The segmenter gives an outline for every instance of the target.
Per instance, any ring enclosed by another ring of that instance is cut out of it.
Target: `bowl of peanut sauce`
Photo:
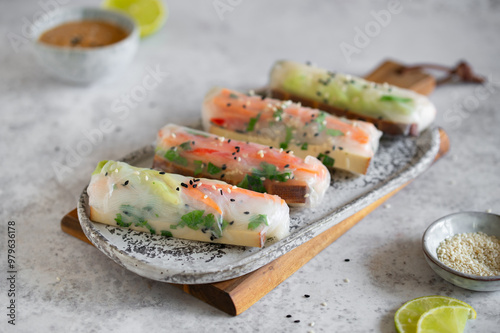
[[[87,84],[124,72],[136,53],[139,41],[139,30],[133,19],[119,12],[100,8],[71,8],[59,10],[49,13],[33,23],[33,34],[34,52],[39,63],[49,74],[65,81]]]

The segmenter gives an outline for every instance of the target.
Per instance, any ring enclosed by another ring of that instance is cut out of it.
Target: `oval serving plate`
[[[89,219],[88,208],[88,195],[85,187],[78,203],[78,216],[84,233],[97,248],[121,266],[141,276],[160,281],[181,284],[198,284],[211,283],[230,279],[252,272],[309,240],[419,175],[429,167],[438,151],[439,145],[439,130],[435,128],[427,130],[418,137],[393,137],[383,138],[367,175],[359,176],[338,170],[332,171],[332,181],[321,206],[311,209],[290,209],[290,235],[283,240],[273,243],[267,243],[262,249],[208,243],[163,237],[93,222]],[[154,154],[154,148],[151,144],[130,154],[121,160],[136,166],[151,167]]]

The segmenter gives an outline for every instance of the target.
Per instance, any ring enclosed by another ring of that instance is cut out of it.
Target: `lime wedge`
[[[102,5],[104,8],[117,10],[125,12],[131,16],[137,23],[140,29],[140,36],[143,37],[147,36],[159,30],[165,22],[167,17],[167,9],[161,0],[104,0]]]
[[[464,331],[466,323],[471,312],[470,307],[458,306],[442,306],[431,309],[423,314],[417,322],[417,333],[461,333]]]
[[[426,296],[411,300],[407,302],[397,310],[394,319],[396,328],[399,333],[412,333],[417,332],[417,325],[418,321],[423,314],[432,309],[443,306],[461,306],[469,309],[469,319],[476,319],[476,312],[471,306],[464,302],[454,298],[442,296]]]

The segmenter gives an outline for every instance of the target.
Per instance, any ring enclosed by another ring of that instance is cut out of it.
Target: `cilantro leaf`
[[[237,186],[243,188],[251,190],[262,193],[266,193],[266,190],[260,177],[246,174],[244,178]]]
[[[336,129],[327,129],[326,132],[328,135],[333,136],[342,136],[345,134],[341,131]]]
[[[280,181],[281,182],[285,182],[293,177],[293,173],[288,171],[289,172],[280,172],[278,171],[276,166],[272,164],[265,162],[261,162],[260,167],[261,165],[261,169],[253,169],[252,172],[252,176],[257,176],[260,180],[260,177],[263,177],[267,179]]]
[[[203,171],[203,162],[200,160],[195,160],[194,163],[195,167],[194,174],[195,177],[202,173]]]
[[[268,222],[267,215],[262,214],[258,214],[260,215],[253,216],[248,224],[248,229],[250,230],[254,230],[260,226],[262,224],[268,226]]]
[[[118,213],[116,216],[117,217],[113,220],[115,220],[118,226],[123,227],[128,227],[133,223],[131,222],[129,223],[123,222],[123,218],[121,214]]]
[[[247,130],[245,131],[249,132],[254,130],[257,123],[261,115],[261,113],[259,113],[256,117],[252,118],[250,118],[249,125],[248,123]]]
[[[170,231],[164,230],[162,230],[161,233],[162,236],[169,237],[173,237],[173,235]]]
[[[164,157],[168,160],[175,163],[179,164],[183,166],[187,166],[187,159],[179,155],[178,151],[173,149],[169,149],[165,154]]]
[[[286,133],[285,142],[283,142],[280,144],[280,148],[285,149],[287,149],[289,144],[292,139],[293,135],[293,127],[286,127]]]
[[[320,153],[317,158],[326,166],[331,168],[332,167],[333,167],[335,160],[329,156],[322,153]]]
[[[282,117],[283,113],[284,112],[282,108],[277,108],[273,113],[273,117],[274,117],[276,121],[282,121]],[[277,118],[279,119],[276,119]]]
[[[232,93],[230,93],[229,97],[233,99],[238,99],[238,96],[236,94]]]
[[[179,145],[179,147],[185,150],[189,150],[193,149],[191,147],[191,141],[187,141]]]
[[[207,170],[209,174],[214,175],[222,171],[222,169],[216,166],[210,162],[208,164]]]
[[[185,214],[181,217],[181,222],[177,223],[179,224],[177,225],[182,227],[186,226],[194,230],[198,230],[199,228],[199,224],[203,223],[203,221],[202,217],[204,213],[204,210],[195,210]]]
[[[380,102],[381,101],[398,102],[405,103],[411,102],[413,100],[411,98],[401,97],[396,96],[392,95],[384,95],[380,98]]]
[[[308,148],[308,143],[306,142],[304,142],[301,147],[301,150],[307,150]]]
[[[324,123],[326,119],[326,113],[322,111],[320,111],[319,115],[314,120],[317,124],[318,122],[318,133],[322,132],[325,128],[326,126]]]

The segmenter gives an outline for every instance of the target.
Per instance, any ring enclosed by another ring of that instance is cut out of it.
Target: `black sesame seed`
[[[285,318],[291,318],[293,316],[289,314],[285,316],[287,317]]]
[[[106,171],[105,176],[108,176],[108,172],[107,173]]]
[[[317,96],[321,96],[321,92],[317,91],[316,94]]]
[[[184,183],[181,183],[180,185],[186,188],[188,188],[188,185]]]
[[[193,188],[197,188],[197,184],[193,184]]]
[[[251,213],[247,211],[245,211],[245,212],[243,213],[247,215]]]
[[[273,146],[268,147],[271,149],[273,149]]]
[[[291,150],[287,150],[286,152],[287,154],[291,152]]]
[[[221,178],[221,179],[225,177],[225,174],[222,174],[220,178]]]
[[[335,150],[336,148],[335,144],[332,148],[332,150]]]
[[[300,323],[300,320],[294,320],[294,323]]]
[[[339,147],[339,150],[343,150],[343,147]]]
[[[238,159],[236,158],[238,157],[234,157],[234,160]]]
[[[319,136],[319,133],[315,133],[314,135],[315,137]]]
[[[176,189],[178,192],[180,190],[178,186]]]
[[[191,180],[189,181],[190,185],[193,185],[193,181]]]
[[[264,95],[263,95],[261,96],[261,100],[263,100],[267,97]]]
[[[228,225],[233,225],[234,223],[234,221],[232,221],[228,223],[230,224]]]
[[[328,149],[326,152],[325,150],[325,154],[329,154],[330,152]]]
[[[195,145],[195,141],[192,141],[192,145]]]
[[[124,184],[123,185],[123,186],[127,186],[129,182],[129,180],[126,180]]]
[[[166,173],[162,171],[158,173],[162,175]]]
[[[231,197],[230,201],[233,202],[236,200],[232,198]]]
[[[289,164],[287,164],[283,167],[286,168],[290,167],[289,166]]]
[[[245,103],[242,107],[245,108],[246,108],[246,107]]]
[[[309,294],[305,294],[304,296],[305,298],[309,298],[311,296]]]
[[[223,164],[221,168],[222,170],[226,170],[227,167],[226,164]]]
[[[229,140],[226,142],[230,143],[231,141],[231,139],[227,139]]]
[[[237,152],[233,152],[232,155],[234,156],[236,153]]]
[[[223,191],[224,190],[220,189],[220,194],[223,195]]]
[[[227,107],[230,107],[231,105],[231,103],[227,103]]]
[[[312,62],[311,64],[311,61],[306,61],[306,65],[309,66],[311,66]]]
[[[351,260],[349,259],[344,259],[345,262],[349,262]]]
[[[213,235],[211,235],[210,239],[212,242],[215,238]]]

